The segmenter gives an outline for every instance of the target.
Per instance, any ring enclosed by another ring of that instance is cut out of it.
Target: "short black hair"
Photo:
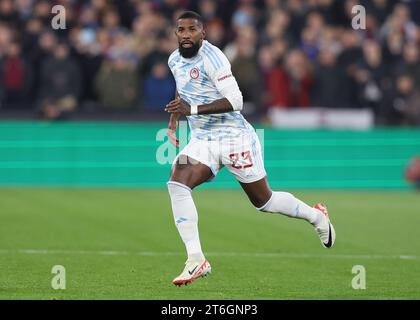
[[[204,26],[204,20],[201,15],[196,12],[192,11],[185,11],[179,15],[177,19],[177,20],[182,19],[196,19],[200,24]]]

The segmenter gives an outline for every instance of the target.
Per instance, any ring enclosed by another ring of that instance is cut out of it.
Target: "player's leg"
[[[204,182],[210,179],[213,175],[209,167],[184,155],[180,155],[172,167],[170,179],[167,184],[171,200],[173,214],[176,226],[181,237],[185,245],[188,257],[184,271],[172,282],[177,285],[186,284],[210,272],[211,268],[202,251],[199,237],[198,224],[198,214],[192,196],[192,189]]]
[[[333,227],[329,220],[326,208],[319,204],[314,207],[311,207],[288,192],[272,191],[267,181],[266,177],[251,183],[239,182],[252,203],[259,211],[273,213],[279,213],[289,217],[306,220],[314,226],[319,236],[324,247],[331,248],[335,240],[335,232]]]
[[[201,184],[207,181],[212,178],[213,174],[210,168],[206,165],[184,154],[180,154],[176,161],[172,167],[170,177],[170,182],[172,181],[180,183],[192,189]]]
[[[209,167],[192,159],[185,155],[180,155],[172,168],[170,179],[167,184],[171,200],[173,214],[176,226],[187,250],[188,260],[203,260],[204,258],[199,238],[198,225],[198,215],[196,207],[192,197],[192,189],[211,178],[212,173]]]
[[[324,247],[330,248],[333,244],[335,239],[335,233],[334,229],[330,223],[325,206],[317,205],[313,208],[295,197],[290,193],[271,190],[267,181],[266,173],[263,162],[261,148],[257,135],[254,133],[248,135],[244,135],[239,139],[230,144],[223,153],[223,160],[226,167],[237,179],[253,204],[257,209],[264,212],[277,213],[290,217],[306,220],[314,226],[319,236]]]
[[[312,224],[315,224],[323,218],[321,213],[317,210],[311,207],[295,197],[291,193],[276,191],[272,191],[269,185],[266,176],[262,179],[251,183],[246,183],[240,182],[241,186],[247,195],[251,202],[258,210],[267,212],[278,213],[294,218],[298,218],[306,220]]]

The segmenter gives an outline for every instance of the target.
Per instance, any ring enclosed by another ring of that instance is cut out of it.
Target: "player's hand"
[[[165,110],[166,111],[169,113],[177,113],[185,115],[191,115],[191,106],[184,100],[178,97],[167,104]]]
[[[168,137],[170,142],[176,147],[179,147],[179,140],[176,135],[176,129],[174,129],[168,128],[167,133],[166,133]]]

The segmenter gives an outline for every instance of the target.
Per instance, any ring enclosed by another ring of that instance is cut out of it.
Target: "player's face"
[[[186,19],[179,19],[177,25],[175,33],[178,39],[179,47],[179,51],[182,56],[186,58],[190,58],[196,55],[200,47],[205,36],[205,32],[201,23],[199,23],[196,19],[188,18]]]

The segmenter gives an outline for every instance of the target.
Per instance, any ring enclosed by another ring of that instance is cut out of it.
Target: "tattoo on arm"
[[[224,98],[220,99],[212,102],[208,104],[198,106],[198,114],[213,114],[231,112],[233,111],[233,108],[228,99]]]

